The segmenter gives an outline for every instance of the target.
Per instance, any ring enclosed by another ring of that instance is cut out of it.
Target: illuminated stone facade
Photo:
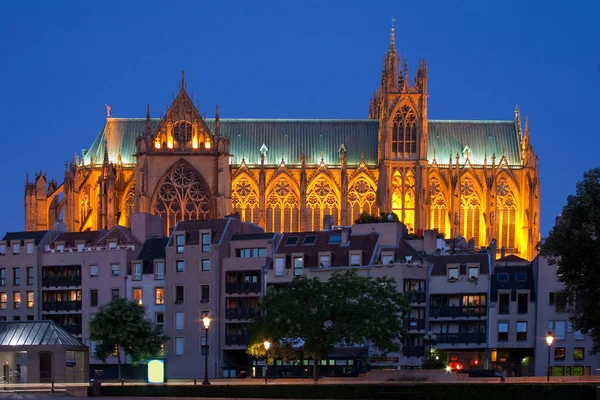
[[[148,110],[146,119],[107,118],[106,124],[90,148],[66,167],[63,184],[48,180],[43,173],[36,174],[34,181],[25,183],[25,230],[48,230],[60,218],[70,231],[109,228],[117,224],[129,225],[129,214],[135,211],[163,215],[167,231],[180,219],[204,219],[239,212],[243,220],[256,223],[269,231],[322,230],[324,216],[333,215],[334,224],[349,225],[363,212],[373,214],[392,211],[417,235],[425,229],[436,228],[447,237],[459,235],[474,241],[475,248],[486,245],[495,237],[499,248],[531,260],[539,235],[539,195],[538,160],[531,145],[527,120],[523,130],[518,108],[513,119],[502,121],[429,121],[427,114],[427,66],[421,61],[411,84],[406,60],[401,66],[392,31],[390,47],[385,57],[380,86],[371,98],[368,120],[302,120],[220,119],[218,109],[214,118],[203,118],[188,95],[183,77],[179,92],[163,118],[152,119]]]

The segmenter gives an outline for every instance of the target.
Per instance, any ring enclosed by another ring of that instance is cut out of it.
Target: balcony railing
[[[424,330],[425,328],[425,320],[423,319],[407,318],[405,318],[403,322],[403,327],[408,330]]]
[[[402,354],[406,357],[424,357],[425,351],[425,347],[421,346],[411,347],[406,347],[406,346],[402,348]]]
[[[248,343],[250,339],[250,335],[246,334],[247,335],[227,335],[226,338],[226,345],[230,345],[246,346]]]
[[[54,277],[46,277],[42,278],[42,286],[47,287],[55,287],[64,286],[68,287],[73,286],[81,286],[82,281],[81,277],[68,277],[56,276]]]
[[[481,344],[486,342],[486,333],[436,333],[436,344]]]
[[[82,308],[82,301],[62,301],[60,302],[42,302],[42,311],[46,312],[55,311],[80,311]]]
[[[260,283],[226,283],[226,294],[258,293],[262,292],[261,291],[261,287]]]
[[[426,301],[426,293],[422,292],[412,291],[408,291],[404,293],[405,295],[411,303],[425,303]]]
[[[82,333],[82,329],[81,325],[60,325],[62,328],[70,334],[75,335],[81,335]]]
[[[226,309],[226,318],[232,320],[245,320],[252,319],[260,315],[260,310],[255,308],[256,309],[236,308],[232,309]]]
[[[450,317],[454,318],[459,317],[482,317],[487,315],[487,306],[450,306],[436,307],[432,306],[430,309],[430,316],[434,318],[443,317]]]

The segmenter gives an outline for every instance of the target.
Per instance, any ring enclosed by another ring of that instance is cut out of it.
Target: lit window
[[[34,308],[34,292],[30,291],[28,292],[27,293],[27,308],[30,309]]]
[[[210,271],[210,260],[208,259],[205,259],[201,260],[201,270],[205,272],[208,271]]]
[[[585,356],[585,348],[581,347],[575,347],[573,350],[573,359],[576,360],[584,360]]]
[[[142,271],[143,273],[142,267],[142,263],[134,263],[133,266],[133,275],[132,279],[136,281],[138,281],[142,279]]]
[[[1,293],[0,294],[0,309],[7,309],[7,293],[3,292]]]
[[[29,254],[33,254],[34,244],[31,242],[27,243],[26,244],[26,253]]]
[[[120,274],[120,265],[118,264],[111,264],[111,272],[112,276],[119,276]]]
[[[163,305],[164,303],[164,288],[160,287],[156,287],[158,288],[155,288],[155,304],[158,305]]]
[[[136,303],[140,305],[144,304],[143,303],[142,298],[143,293],[141,288],[133,288],[133,298]]]
[[[184,338],[178,337],[179,338],[175,338],[175,355],[178,356],[183,356],[184,354],[184,345],[185,341]]]
[[[20,309],[21,299],[21,297],[20,292],[13,292],[13,308],[16,309]]]
[[[93,277],[97,277],[98,275],[98,269],[97,265],[91,265],[90,268],[90,276]]]
[[[184,252],[185,242],[185,236],[183,235],[176,235],[176,253],[180,254]]]

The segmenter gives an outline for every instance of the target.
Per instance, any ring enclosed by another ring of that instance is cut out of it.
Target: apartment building
[[[491,264],[488,253],[477,253],[475,254],[456,254],[441,256],[428,256],[427,260],[432,264],[429,280],[429,328],[435,336],[435,347],[447,351],[450,362],[459,362],[466,368],[478,367],[486,358],[486,353],[488,349],[487,337],[489,321],[488,316]]]
[[[0,242],[0,321],[40,320],[40,309],[38,305],[40,301],[40,279],[38,273],[38,267],[40,251],[46,244],[50,243],[55,235],[50,231],[34,231],[30,232],[8,232]]]
[[[546,375],[549,367],[553,377],[571,376],[600,375],[600,355],[591,354],[592,344],[591,337],[573,329],[569,321],[569,309],[570,301],[562,292],[564,284],[559,281],[556,265],[549,265],[547,257],[538,256],[533,263],[537,292],[537,304],[535,350],[535,375],[541,376]],[[555,340],[550,347],[546,343],[546,337],[551,332]]]
[[[167,334],[171,339],[167,344],[166,355],[168,359],[168,379],[191,379],[204,377],[204,364],[201,356],[208,352],[209,356],[208,371],[209,377],[217,377],[221,363],[222,334],[219,329],[224,325],[219,324],[220,306],[222,297],[221,260],[229,257],[229,241],[234,234],[263,233],[262,229],[253,224],[244,223],[234,216],[222,219],[195,221],[181,221],[174,227],[166,248],[166,274],[168,285],[166,291],[166,315],[173,320],[167,322]],[[210,316],[212,321],[206,342],[205,332],[202,322],[203,316]]]
[[[265,294],[268,270],[272,265],[274,251],[283,235],[276,233],[256,233],[254,234],[239,234],[233,235],[229,242],[229,257],[222,259],[221,293],[220,306],[221,312],[218,320],[223,353],[221,367],[220,376],[224,378],[234,378],[248,369],[248,357],[246,351],[249,335],[247,328],[250,320],[258,315],[258,300]]]
[[[514,255],[510,255],[496,260],[494,264],[494,272],[491,278],[489,317],[490,321],[489,330],[490,365],[494,369],[502,372],[507,376],[529,376],[534,374],[533,365],[534,347],[536,339],[536,301],[535,280],[531,263]]]

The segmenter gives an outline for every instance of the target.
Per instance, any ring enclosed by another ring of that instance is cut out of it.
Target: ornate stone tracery
[[[90,195],[90,189],[89,185],[86,185],[81,192],[80,197],[80,223],[83,223],[92,209]]]
[[[249,222],[258,223],[258,215],[257,210],[260,206],[259,195],[256,186],[247,175],[243,174],[238,177],[233,183],[232,198],[232,206],[234,212],[239,212],[241,219]]]
[[[279,177],[272,183],[269,191],[266,197],[266,230],[275,232],[298,231],[299,227],[299,197],[293,185],[290,180],[284,177]]]
[[[392,138],[392,150],[393,154],[402,157],[416,154],[417,132],[417,121],[415,112],[407,105],[403,105],[397,112],[393,119]]]
[[[498,248],[515,249],[516,245],[515,237],[516,235],[516,226],[517,206],[515,193],[511,188],[510,184],[506,178],[502,176],[496,185],[497,203],[497,220],[495,236],[496,236],[498,243]]]
[[[459,233],[467,240],[474,239],[476,246],[480,245],[480,228],[481,220],[482,204],[480,199],[479,192],[476,188],[475,182],[469,177],[465,177],[461,179],[460,186],[461,203],[460,207],[460,229]]]
[[[377,214],[376,211],[376,187],[372,181],[363,175],[353,182],[348,191],[347,197],[350,208],[350,221],[353,222],[359,217],[361,213],[365,212],[371,215]]]
[[[310,210],[311,216],[309,228],[312,230],[321,230],[323,227],[323,219],[325,215],[332,215],[334,220],[334,224],[339,224],[339,219],[340,207],[339,194],[330,180],[322,176],[321,176],[311,182],[307,192],[306,206]]]
[[[414,230],[415,225],[415,186],[416,182],[413,170],[409,169],[404,172],[404,176],[399,170],[395,172],[392,178],[392,187],[393,191],[392,198],[392,210],[405,225],[409,231]]]
[[[448,208],[441,182],[436,178],[432,178],[430,181],[431,215],[430,227],[433,229],[438,229],[438,233],[446,235],[448,234],[447,222]]]
[[[212,212],[210,191],[203,178],[184,161],[180,161],[171,168],[164,178],[162,183],[157,191],[155,196],[154,209],[155,214],[160,215],[165,218],[167,231],[175,226],[176,222],[180,220],[197,220],[210,218]]]

